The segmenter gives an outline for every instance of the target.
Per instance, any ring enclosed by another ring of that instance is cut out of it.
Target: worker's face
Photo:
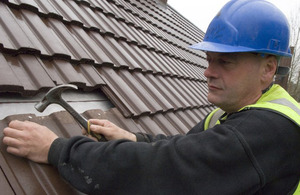
[[[254,54],[248,53],[219,53],[207,52],[207,60],[209,65],[204,74],[207,78],[208,88],[208,100],[225,111],[229,113],[237,111],[241,108],[249,104],[255,103],[258,100],[262,93],[263,88],[261,78],[263,70],[262,71],[261,65],[262,57]]]

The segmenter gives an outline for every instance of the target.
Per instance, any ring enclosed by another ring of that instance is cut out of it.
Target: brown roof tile
[[[207,88],[205,78],[203,74],[207,66],[203,52],[191,50],[188,46],[203,39],[204,33],[188,21],[169,6],[163,8],[159,6],[152,0],[85,0],[62,1],[46,0],[42,1],[12,0],[0,1],[0,94],[2,99],[8,99],[15,94],[22,94],[25,101],[34,101],[29,98],[58,85],[72,83],[78,86],[81,93],[94,90],[101,90],[116,107],[105,111],[98,108],[83,113],[88,118],[97,118],[108,119],[125,129],[137,132],[144,132],[156,134],[161,133],[169,135],[185,133],[201,120],[215,107],[206,100]],[[7,193],[26,194],[38,193],[59,194],[81,194],[60,179],[56,170],[49,166],[35,164],[24,159],[15,157],[7,153],[1,139],[0,144],[0,187],[5,189]],[[66,137],[81,135],[81,128],[67,112],[56,112],[48,116],[36,116],[31,113],[9,116],[0,121],[0,138],[3,128],[13,119],[34,121],[47,126],[60,136]],[[12,101],[1,101],[0,106],[6,104],[6,108]],[[13,105],[18,103],[16,98]],[[18,105],[23,106],[20,101]]]

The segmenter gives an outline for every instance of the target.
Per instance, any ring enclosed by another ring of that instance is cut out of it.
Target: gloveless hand
[[[132,141],[136,141],[136,137],[134,134],[127,131],[119,127],[113,123],[107,120],[93,119],[91,119],[89,120],[91,124],[90,129],[95,133],[101,134],[104,135],[107,140],[108,140],[127,139]]]
[[[27,121],[24,122],[15,120],[10,122],[8,127],[3,130],[4,137],[2,142],[7,145],[7,152],[19,156],[27,158],[35,162],[42,163],[48,163],[48,154],[50,147],[52,143],[58,136],[46,127],[33,122]]]

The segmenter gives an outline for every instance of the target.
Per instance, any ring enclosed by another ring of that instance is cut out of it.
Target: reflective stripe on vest
[[[246,106],[240,109],[239,111],[256,108],[257,109],[265,109],[276,112],[276,113],[280,114],[289,119],[299,126],[300,128],[300,108],[299,103],[298,103],[282,88],[278,85],[277,86],[276,84],[272,86],[270,90],[261,96],[261,97],[255,104]],[[208,115],[205,121],[204,125],[204,129],[206,130],[220,123],[219,118],[225,113],[219,108],[217,108]]]
[[[219,119],[224,113],[224,111],[219,108],[218,108],[214,110],[207,116],[207,117],[204,124],[204,130],[206,130],[213,127],[214,126],[219,123]]]
[[[289,119],[297,125],[298,125],[300,130],[300,105],[282,88],[278,85],[274,84],[267,92],[263,94],[260,98],[255,104],[246,106],[240,109],[238,112],[249,109],[263,109],[272,111],[282,115],[283,116]],[[206,130],[220,123],[219,119],[224,113],[224,111],[218,108],[211,112],[207,117],[204,124],[204,130]],[[300,182],[299,182],[296,190],[293,195],[300,195]]]
[[[269,102],[283,105],[289,107],[295,111],[299,116],[300,114],[300,109],[298,108],[293,104],[287,100],[282,98],[280,99],[278,99],[270,101]]]

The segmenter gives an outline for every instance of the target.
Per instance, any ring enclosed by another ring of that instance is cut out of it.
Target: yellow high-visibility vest
[[[264,109],[272,111],[282,115],[290,120],[299,126],[299,131],[300,129],[300,107],[299,103],[288,94],[283,88],[276,84],[274,84],[268,91],[263,94],[255,104],[245,106],[245,107],[241,108],[238,112],[243,110],[252,109],[250,108],[260,109]],[[204,126],[204,130],[206,130],[220,123],[219,119],[225,112],[219,108],[217,108],[208,115],[205,121]],[[295,195],[300,195],[300,182],[294,194]]]

